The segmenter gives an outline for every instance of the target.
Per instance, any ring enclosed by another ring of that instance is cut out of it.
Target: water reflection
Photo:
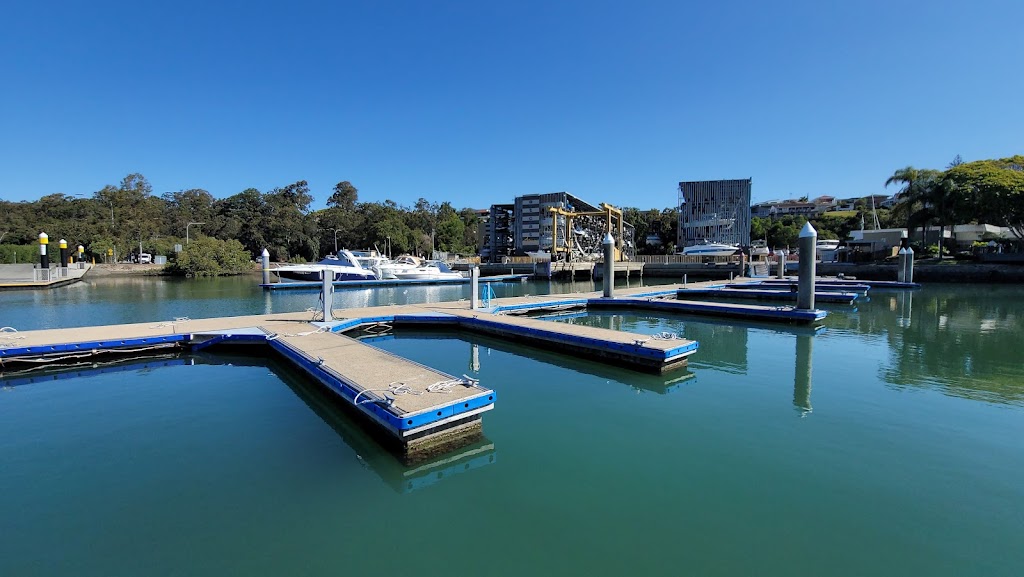
[[[812,374],[813,338],[805,335],[797,335],[796,340],[794,389],[793,404],[803,418],[813,410],[810,399],[812,384]]]
[[[270,363],[270,367],[314,413],[330,426],[357,455],[361,462],[376,473],[384,482],[400,493],[406,493],[428,487],[451,477],[495,463],[497,458],[494,444],[485,437],[475,443],[427,460],[418,462],[413,466],[406,466],[366,431],[365,426],[349,415],[350,410],[336,400],[330,392],[294,373],[290,369]]]
[[[80,366],[0,373],[0,390],[10,390],[16,387],[45,384],[59,381],[119,372],[135,373],[182,365],[227,365],[257,367],[265,367],[278,377],[319,417],[339,435],[344,443],[354,451],[362,464],[372,470],[387,484],[398,492],[405,493],[428,487],[455,475],[493,464],[497,458],[494,444],[485,438],[475,443],[407,467],[366,431],[365,425],[329,392],[317,384],[309,381],[286,365],[275,360],[246,355],[198,353],[154,355],[96,363],[91,361]]]
[[[888,314],[872,320],[871,328],[885,330],[889,346],[888,362],[880,368],[881,378],[897,387],[932,388],[947,394],[992,402],[1024,403],[1024,367],[1019,358],[1024,322],[1020,301],[1021,290],[1013,287],[973,287],[970,291],[961,287],[943,286],[913,294],[907,293],[898,299],[899,315],[887,327]]]
[[[676,333],[686,338],[700,342],[698,352],[689,358],[689,366],[698,370],[706,369],[736,375],[746,375],[750,370],[748,365],[749,339],[751,330],[769,330],[780,333],[795,335],[795,367],[793,391],[793,404],[801,416],[805,416],[812,411],[811,399],[813,352],[813,340],[822,327],[785,327],[754,323],[745,323],[727,320],[711,320],[706,317],[696,317],[684,315],[659,316],[640,312],[616,312],[602,310],[590,312],[556,313],[537,317],[549,320],[644,334],[655,334],[666,331]]]

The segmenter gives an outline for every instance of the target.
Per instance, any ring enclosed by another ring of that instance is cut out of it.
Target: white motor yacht
[[[687,256],[730,256],[734,254],[739,250],[739,246],[720,243],[702,243],[685,247],[680,254]]]
[[[358,281],[377,280],[377,276],[374,272],[360,267],[356,257],[346,250],[341,250],[337,256],[329,255],[317,263],[308,264],[285,265],[272,270],[281,278],[300,281],[320,281],[325,273],[332,275],[334,281]]]
[[[435,260],[423,262],[420,266],[410,268],[402,270],[395,270],[393,274],[400,280],[430,280],[459,279],[464,277],[461,272],[454,271],[443,261]]]

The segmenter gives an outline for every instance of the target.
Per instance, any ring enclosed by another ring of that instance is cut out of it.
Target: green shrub
[[[225,241],[218,240],[212,237],[201,237],[190,241],[178,255],[176,260],[170,267],[170,271],[174,274],[189,276],[213,276],[243,274],[253,270],[251,256],[244,248],[240,242],[234,239]]]
[[[0,263],[4,264],[27,263],[39,263],[39,245],[24,245],[2,244],[0,247]],[[59,249],[57,249],[57,260],[59,263]],[[48,253],[53,249],[48,248]],[[51,253],[51,261],[54,259]]]

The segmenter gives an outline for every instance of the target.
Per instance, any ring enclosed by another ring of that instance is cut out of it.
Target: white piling
[[[815,264],[817,233],[813,226],[808,221],[800,232],[798,241],[800,254],[798,272],[798,298],[797,309],[804,310],[813,310],[815,305],[814,299],[816,268]]]
[[[908,246],[907,249],[907,255],[905,269],[905,282],[909,283],[913,283],[914,256],[914,252],[912,248]]]
[[[270,284],[270,276],[269,257],[269,253],[267,249],[263,249],[261,256],[262,276],[262,281],[264,285]]]
[[[902,248],[898,251],[897,272],[897,282],[906,282],[906,272],[907,252],[907,248]]]
[[[603,296],[607,298],[612,298],[614,290],[614,239],[610,232],[606,234],[603,241],[604,255],[604,287]]]
[[[333,320],[333,312],[334,275],[332,271],[326,270],[322,272],[322,291],[321,295],[322,307],[322,318],[324,323]]]
[[[471,291],[470,305],[472,310],[479,308],[479,268],[472,264],[470,268]]]

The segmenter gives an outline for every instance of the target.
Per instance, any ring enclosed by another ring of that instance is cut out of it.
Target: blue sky
[[[754,200],[818,195],[853,196],[882,192],[885,178],[902,165],[942,168],[958,153],[967,161],[1024,153],[1023,1],[752,2],[549,1],[149,2],[8,2],[0,18],[0,199],[29,201],[56,192],[87,195],[133,171],[145,174],[157,192],[203,187],[217,197],[307,180],[320,207],[337,181],[351,180],[362,200],[412,204],[419,197],[479,208],[523,194],[566,190],[592,202],[660,209],[675,204],[677,181],[753,177]]]

